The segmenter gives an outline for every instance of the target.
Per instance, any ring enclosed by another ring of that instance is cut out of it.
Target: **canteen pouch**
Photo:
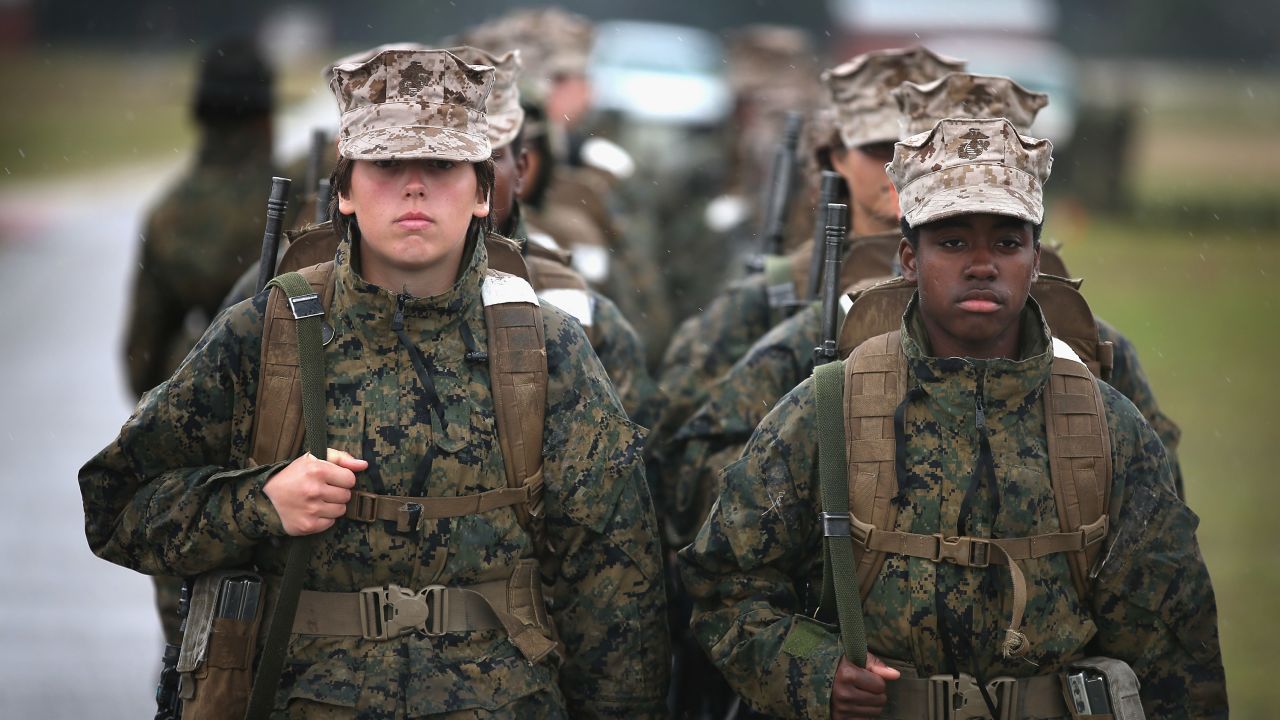
[[[1146,720],[1139,694],[1139,682],[1131,667],[1121,660],[1102,657],[1091,657],[1071,662],[1061,676],[1065,700],[1074,720]],[[1105,697],[1105,701],[1100,702],[1099,697]]]
[[[222,570],[197,576],[193,584],[190,608],[177,669],[180,674],[179,696],[182,702],[182,720],[240,720],[245,716],[253,677],[252,672],[258,634],[266,603],[266,587],[260,575],[242,570]]]

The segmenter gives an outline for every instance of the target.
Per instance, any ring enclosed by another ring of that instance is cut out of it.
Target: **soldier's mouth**
[[[971,290],[963,295],[957,305],[964,311],[978,313],[992,313],[998,311],[1003,304],[998,294],[990,290]]]

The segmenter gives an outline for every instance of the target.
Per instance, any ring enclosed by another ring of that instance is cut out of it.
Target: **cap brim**
[[[928,196],[903,215],[908,224],[913,227],[961,215],[987,213],[1013,217],[1037,224],[1043,222],[1043,203],[1021,192],[1011,188],[997,185],[980,184],[946,188]]]
[[[488,137],[435,126],[414,125],[379,128],[340,141],[338,150],[341,156],[351,159],[374,160],[405,159],[435,159],[468,162],[482,161],[492,156]]]

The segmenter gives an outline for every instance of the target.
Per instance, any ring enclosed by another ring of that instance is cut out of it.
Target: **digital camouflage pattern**
[[[486,134],[485,101],[494,83],[494,68],[470,64],[446,51],[404,47],[383,50],[366,61],[334,66],[329,83],[341,113],[338,147],[342,157],[367,160],[428,158],[472,162],[490,157],[490,146]]]
[[[1030,127],[1039,111],[1049,104],[1049,98],[1045,93],[1031,92],[1007,77],[966,73],[950,73],[925,85],[907,81],[891,92],[899,109],[900,138],[904,139],[931,130],[942,118],[1006,118],[1023,134]]]
[[[685,517],[686,531],[694,529],[708,507],[694,502],[689,489],[713,487],[690,480],[690,472],[680,440],[676,437],[690,417],[702,407],[719,378],[747,353],[757,340],[786,319],[786,312],[769,303],[767,282],[763,274],[757,274],[733,284],[703,312],[686,320],[676,332],[663,360],[663,371],[658,382],[666,397],[666,404],[650,439],[651,451],[659,462],[664,517],[680,522]],[[846,287],[865,277],[880,277],[891,273],[900,237],[897,232],[852,238],[845,258],[855,255],[861,260],[842,264],[842,284]],[[802,248],[791,257],[803,276],[808,271],[808,253]],[[801,297],[807,289],[802,282],[797,282],[796,294]]]
[[[948,119],[940,120],[929,133],[923,133],[899,142],[895,148],[893,161],[886,166],[886,171],[897,189],[903,217],[913,227],[966,213],[994,213],[1022,219],[1035,224],[1043,223],[1043,185],[1048,178],[1052,164],[1052,145],[1051,141],[1022,136],[1009,121],[1002,119]]]
[[[520,50],[512,50],[500,55],[494,55],[470,46],[461,46],[448,50],[472,65],[487,65],[495,68],[493,87],[485,103],[485,112],[488,124],[488,135],[491,148],[505,147],[516,139],[520,132],[525,114],[520,102],[520,96],[517,81],[520,76],[522,67]]]
[[[1078,597],[1063,554],[1021,562],[1030,588],[1023,629],[1031,643],[1026,658],[1004,659],[999,650],[1009,619],[1007,570],[1000,567],[977,569],[890,554],[864,605],[868,645],[872,653],[912,665],[921,676],[959,671],[985,678],[1056,673],[1069,661],[1095,654],[1128,661],[1140,679],[1147,718],[1227,718],[1224,674],[1218,645],[1215,597],[1195,536],[1197,517],[1173,494],[1163,446],[1130,402],[1102,384],[1114,467],[1110,533],[1088,597]],[[816,431],[812,380],[807,380],[788,394],[757,428],[743,457],[726,469],[717,502],[693,544],[680,553],[684,581],[697,602],[692,629],[732,686],[756,709],[781,717],[827,718],[832,676],[843,649],[835,631],[810,619],[823,576]],[[904,322],[904,343],[913,391],[897,445],[904,452],[895,531],[1015,538],[1060,530],[1048,464],[1042,394],[1052,362],[1048,333],[1032,301],[1023,317],[1022,361],[930,358],[921,323],[913,311]],[[995,470],[973,488],[972,509],[961,526],[960,507],[978,463],[979,446],[974,407],[979,394],[984,404]],[[947,642],[958,656],[954,666],[947,656]]]
[[[647,369],[644,343],[635,329],[613,302],[595,290],[587,290],[591,311],[590,335],[592,344],[630,419],[645,428],[652,427],[664,403],[663,394]],[[515,224],[511,238],[525,247],[529,242],[529,234],[518,203],[514,211]],[[531,278],[535,291],[542,294],[537,276]]]
[[[529,102],[542,103],[557,77],[567,75],[586,75],[596,31],[588,18],[555,7],[514,10],[466,31],[457,38],[458,43],[475,47],[496,55],[519,49],[525,72],[519,77],[520,92]]]
[[[837,123],[844,146],[848,149],[870,144],[899,140],[899,112],[891,93],[904,82],[926,83],[941,77],[949,72],[964,71],[965,61],[940,56],[925,48],[915,47],[907,49],[878,50],[862,54],[847,62],[823,72],[821,78],[829,93],[837,115]]]
[[[578,324],[551,306],[543,306],[549,374],[544,441],[545,523],[549,552],[539,553],[511,509],[429,522],[418,532],[399,533],[393,524],[343,521],[319,537],[303,587],[348,592],[389,582],[417,588],[430,584],[465,585],[509,576],[519,559],[540,556],[549,610],[566,651],[563,662],[528,663],[498,629],[423,638],[411,635],[380,643],[355,638],[292,636],[276,708],[296,699],[351,709],[361,718],[415,717],[461,711],[502,716],[530,716],[662,717],[668,652],[664,593],[654,515],[642,468],[643,431],[627,420]],[[80,470],[88,543],[99,556],[142,572],[186,575],[252,563],[268,574],[281,575],[284,560],[282,524],[261,488],[280,464],[247,468],[257,386],[266,292],[224,312],[170,380],[146,395],[114,441]],[[326,348],[328,445],[369,461],[369,470],[358,474],[358,488],[382,494],[452,496],[505,487],[507,481],[497,440],[487,362],[469,362],[464,354],[488,349],[479,287],[488,262],[482,244],[474,250],[451,291],[428,299],[397,295],[364,282],[350,262],[349,240],[338,251],[334,298],[328,316],[337,336]],[[426,392],[392,326],[398,315],[424,358],[438,401]],[[301,703],[284,714],[305,712]]]
[[[665,506],[664,521],[681,529],[680,537],[691,540],[715,500],[721,471],[740,457],[752,433],[777,402],[814,372],[813,349],[822,342],[822,308],[814,303],[769,331],[710,388],[705,402],[676,433],[665,456],[674,458],[672,470],[663,474]],[[1095,317],[1100,339],[1114,344],[1114,368],[1108,382],[1135,405],[1165,446],[1174,486],[1181,489],[1181,470],[1175,454],[1181,431],[1160,409],[1132,343],[1104,320]]]

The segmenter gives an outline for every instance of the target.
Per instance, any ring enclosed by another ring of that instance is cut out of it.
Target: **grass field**
[[[1280,534],[1274,533],[1280,502],[1273,466],[1280,443],[1280,381],[1273,370],[1280,351],[1275,314],[1280,307],[1280,245],[1272,235],[1224,230],[1210,234],[1172,229],[1150,230],[1131,223],[1099,222],[1065,237],[1064,256],[1074,274],[1086,278],[1084,291],[1096,313],[1112,322],[1134,342],[1162,407],[1184,430],[1179,453],[1184,471],[1189,505],[1201,516],[1199,539],[1214,581],[1233,717],[1273,718],[1280,693],[1270,673],[1280,641],[1280,625],[1272,613],[1280,602]]]

